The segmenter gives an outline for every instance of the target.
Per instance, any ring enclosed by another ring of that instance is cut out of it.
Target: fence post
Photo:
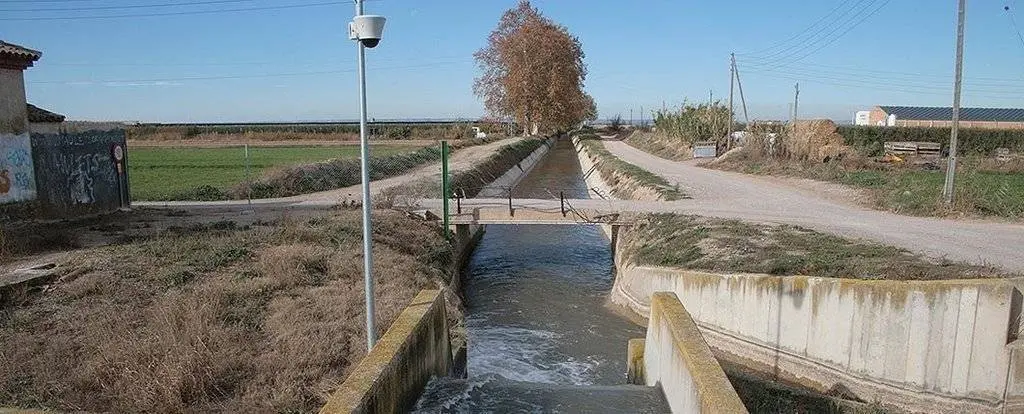
[[[451,236],[449,227],[450,213],[450,207],[449,203],[450,193],[449,168],[449,146],[447,141],[443,140],[441,143],[442,169],[442,188],[443,210],[443,223],[444,235],[446,239],[451,240]]]

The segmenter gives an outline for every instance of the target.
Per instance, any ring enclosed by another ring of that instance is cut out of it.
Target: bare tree
[[[482,73],[474,82],[474,93],[483,100],[488,113],[496,117],[511,117],[522,125],[527,133],[546,131],[567,130],[586,120],[596,119],[596,106],[592,98],[582,90],[587,73],[581,42],[564,27],[545,17],[526,0],[521,0],[517,7],[507,11],[489,36],[488,45],[474,55]]]

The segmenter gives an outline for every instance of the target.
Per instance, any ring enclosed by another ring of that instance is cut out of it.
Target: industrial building
[[[881,106],[877,106],[869,111],[860,111],[856,113],[854,121],[855,125],[887,126],[904,127],[951,127],[953,111],[951,107]],[[966,128],[1013,129],[1024,129],[1024,109],[1010,108],[960,108],[960,126]]]

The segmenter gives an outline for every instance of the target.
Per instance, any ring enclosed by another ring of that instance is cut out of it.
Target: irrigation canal
[[[468,340],[467,379],[436,378],[430,382],[414,409],[417,413],[595,412],[666,413],[669,409],[660,389],[626,384],[626,347],[628,339],[645,337],[645,329],[604,307],[614,279],[614,265],[609,242],[597,226],[494,225],[488,227],[465,269],[463,286],[466,303],[466,325]],[[521,182],[512,195],[517,198],[557,198],[560,190],[569,198],[588,198],[588,192],[576,153],[568,140],[560,140],[545,159]],[[749,382],[742,385],[756,387],[758,398],[778,397]],[[767,405],[777,409],[781,407],[773,400]]]

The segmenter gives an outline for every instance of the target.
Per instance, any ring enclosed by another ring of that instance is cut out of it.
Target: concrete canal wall
[[[610,300],[642,317],[650,317],[654,292],[674,292],[691,313],[716,356],[820,392],[842,395],[914,412],[1024,412],[1024,358],[1019,348],[1021,295],[1010,280],[881,281],[741,274],[719,274],[633,265],[621,253],[615,254],[618,271]]]
[[[660,292],[652,295],[650,317],[645,340],[641,349],[634,340],[630,345],[630,371],[633,382],[641,384],[660,387],[673,413],[748,413],[735,390],[703,338],[696,324],[675,294],[668,292]],[[636,368],[641,363],[642,369]]]
[[[452,356],[445,310],[444,294],[438,290],[426,290],[419,293],[412,302],[399,316],[369,354],[356,366],[343,384],[330,397],[326,405],[320,410],[320,414],[363,413],[397,413],[404,412],[411,408],[432,376],[448,376],[452,363]]]

